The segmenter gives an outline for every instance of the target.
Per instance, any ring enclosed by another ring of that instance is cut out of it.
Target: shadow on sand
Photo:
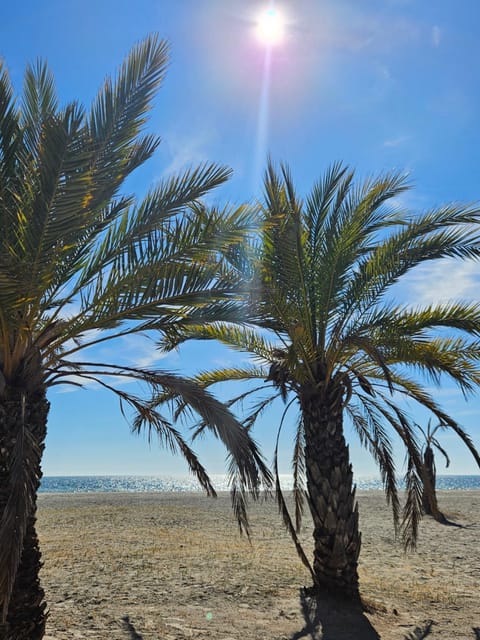
[[[461,528],[467,528],[467,526],[455,522],[443,516],[443,520],[436,520],[437,523],[447,526]]]
[[[137,632],[133,624],[130,620],[128,614],[122,618],[122,623],[123,629],[127,632],[129,640],[143,640],[143,636]]]
[[[432,627],[433,621],[427,621],[421,626],[417,627],[412,631],[406,635],[404,640],[423,640],[430,634]]]
[[[305,624],[303,628],[291,636],[291,640],[307,639],[312,640],[380,640],[380,637],[365,615],[361,605],[335,599],[323,594],[309,595],[303,588],[300,592],[300,603]]]

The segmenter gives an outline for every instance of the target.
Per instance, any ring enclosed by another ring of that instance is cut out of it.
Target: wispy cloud
[[[437,48],[440,46],[442,38],[442,31],[438,25],[434,25],[432,28],[431,35],[431,42],[434,47]]]
[[[470,261],[460,261],[451,259],[436,262],[420,267],[403,281],[403,285],[408,287],[409,293],[409,299],[415,303],[430,304],[452,300],[461,300],[466,301],[477,300],[480,282],[480,266],[478,262]]]
[[[146,336],[141,337],[133,336],[125,336],[120,339],[116,349],[119,348],[122,355],[122,360],[126,365],[146,369],[155,368],[159,361],[171,355],[158,350],[154,342]]]
[[[378,65],[378,70],[377,72],[381,79],[385,80],[383,81],[388,81],[392,79],[392,74],[390,69],[387,65],[383,64]]]
[[[121,365],[148,370],[153,370],[157,368],[159,362],[164,359],[177,360],[179,355],[175,353],[163,353],[157,349],[154,342],[146,336],[137,336],[131,335],[118,338],[109,343],[104,343],[100,345],[90,347],[73,355],[70,360],[86,361],[113,364],[117,364],[121,369]],[[101,386],[98,382],[80,377],[73,374],[65,380],[79,384],[84,388],[100,390]],[[134,379],[112,375],[104,377],[107,382],[117,387],[133,383]],[[58,387],[58,392],[64,393],[76,391],[79,387],[70,384]]]
[[[214,132],[206,129],[202,129],[188,134],[175,132],[171,132],[165,136],[165,142],[170,158],[169,164],[162,173],[165,177],[185,169],[191,165],[196,165],[208,160],[211,155],[209,151],[211,146],[215,141],[216,136]]]
[[[395,148],[399,147],[403,145],[410,140],[411,140],[411,136],[407,135],[401,135],[396,137],[387,139],[384,141],[383,146],[387,148]]]
[[[419,41],[421,37],[421,28],[417,23],[402,16],[393,16],[389,14],[388,18],[377,14],[351,9],[347,17],[342,13],[336,15],[337,23],[331,38],[339,48],[358,51],[366,50],[378,53],[392,50]]]

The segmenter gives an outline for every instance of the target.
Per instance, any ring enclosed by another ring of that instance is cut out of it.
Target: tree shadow
[[[122,618],[122,627],[127,633],[130,640],[143,640],[143,636],[137,632],[135,628],[128,615],[127,615]]]
[[[480,627],[473,627],[472,629],[474,633],[476,640],[480,640]]]
[[[447,517],[443,516],[442,520],[434,518],[435,521],[442,525],[447,526],[461,528],[467,528],[466,526],[448,519]]]
[[[405,636],[404,640],[423,640],[430,634],[433,622],[429,620],[419,627],[416,627],[413,631],[409,633]]]
[[[310,595],[303,588],[300,592],[300,603],[305,624],[303,628],[292,635],[290,640],[299,640],[304,638],[310,640],[380,640],[380,636],[368,620],[360,603],[351,603],[323,594]]]

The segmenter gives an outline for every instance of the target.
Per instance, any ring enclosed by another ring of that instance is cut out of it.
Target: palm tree
[[[288,169],[283,166],[280,173],[269,163],[265,180],[265,199],[257,236],[252,240],[250,323],[240,326],[222,322],[169,335],[162,346],[168,350],[188,337],[215,339],[254,356],[256,364],[200,373],[197,378],[205,387],[230,380],[251,382],[246,390],[231,400],[230,407],[261,393],[244,423],[250,428],[279,395],[287,403],[278,433],[274,459],[279,507],[302,560],[310,570],[314,586],[354,599],[359,599],[357,563],[361,544],[352,468],[344,430],[345,418],[351,422],[361,441],[379,465],[387,497],[391,503],[395,525],[400,524],[400,508],[390,430],[401,439],[407,454],[406,499],[403,511],[404,539],[407,548],[415,544],[422,503],[421,451],[404,400],[417,402],[463,440],[480,466],[480,458],[469,436],[451,416],[447,415],[423,384],[450,378],[467,394],[480,383],[480,341],[480,305],[455,303],[411,306],[397,304],[392,287],[416,266],[445,257],[476,258],[480,255],[479,209],[461,206],[447,206],[417,215],[393,210],[388,203],[408,189],[404,177],[389,174],[355,185],[353,172],[337,164],[330,168],[304,201],[298,197]],[[277,461],[278,439],[288,409],[297,409],[298,420],[293,455],[295,518],[290,516],[280,487]],[[306,501],[313,520],[314,553],[312,567],[297,537]],[[446,335],[445,329],[453,329],[454,335]],[[432,490],[426,478],[426,490]]]
[[[423,456],[423,471],[428,477],[427,483],[424,483],[424,487],[422,494],[422,502],[424,514],[431,515],[441,522],[446,522],[445,516],[438,510],[438,506],[436,492],[436,469],[434,451],[434,446],[444,456],[447,468],[449,467],[450,461],[448,454],[440,444],[435,435],[444,426],[441,422],[432,429],[431,420],[429,420],[425,431],[420,425],[417,425],[422,434],[424,439]],[[430,485],[431,491],[428,491],[425,484]]]
[[[131,335],[155,334],[176,327],[236,317],[239,276],[229,268],[223,254],[252,226],[251,214],[244,208],[218,212],[207,220],[197,214],[200,198],[228,178],[230,170],[208,163],[163,181],[149,191],[141,202],[120,190],[128,175],[152,156],[160,141],[155,136],[142,134],[152,99],[165,73],[168,46],[153,35],[132,50],[114,80],[107,78],[89,112],[75,102],[59,108],[51,74],[42,62],[26,69],[23,98],[16,102],[6,69],[0,70],[0,639],[37,640],[43,637],[45,624],[44,595],[38,579],[40,555],[35,527],[36,495],[41,476],[41,464],[49,407],[46,390],[57,384],[80,385],[92,381],[118,395],[122,406],[136,413],[134,429],[147,428],[164,443],[185,456],[190,467],[208,493],[215,493],[205,469],[173,423],[171,414],[162,415],[121,383],[133,379],[144,383],[151,392],[167,389],[204,419],[229,452],[237,512],[242,506],[242,490],[258,491],[260,476],[267,472],[253,442],[234,416],[207,392],[192,381],[166,371],[122,365],[114,356],[112,363],[80,358],[80,350]]]

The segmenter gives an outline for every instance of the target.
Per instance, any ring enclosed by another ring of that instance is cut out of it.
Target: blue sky
[[[47,60],[56,78],[59,95],[63,101],[77,99],[88,105],[106,75],[114,72],[131,46],[153,30],[171,42],[171,60],[167,78],[155,102],[149,127],[164,139],[160,149],[128,186],[140,195],[160,177],[208,159],[233,167],[233,179],[214,195],[220,201],[244,201],[260,196],[260,173],[266,153],[290,165],[299,191],[305,193],[330,163],[338,159],[356,168],[360,178],[386,170],[408,171],[414,188],[402,203],[419,210],[451,201],[479,201],[480,98],[478,78],[480,5],[475,0],[426,2],[418,0],[289,0],[276,5],[286,18],[285,40],[273,49],[267,85],[264,72],[265,46],[255,34],[255,19],[269,4],[258,0],[138,0],[134,3],[123,0],[43,0],[4,4],[0,26],[0,52],[19,92],[26,63],[40,57]],[[52,404],[44,466],[45,475],[184,473],[184,463],[131,434],[115,400],[96,388],[63,391],[56,388],[49,393]],[[448,298],[475,299],[479,292],[480,266],[472,263],[432,264],[407,279],[398,294],[414,303]],[[120,350],[125,360],[191,373],[199,367],[226,365],[234,357],[220,347],[191,344],[179,353],[160,359],[152,344],[126,341],[98,355],[109,358]],[[464,399],[456,390],[444,385],[434,393],[480,445],[479,398]],[[464,446],[449,434],[439,436],[452,455],[451,473],[479,473]],[[224,451],[209,438],[197,447],[203,461],[214,474],[223,472]],[[260,424],[255,434],[269,459],[280,409]],[[374,465],[352,437],[351,454],[357,475],[375,474]],[[282,471],[287,471],[291,433],[287,430],[282,447]]]

